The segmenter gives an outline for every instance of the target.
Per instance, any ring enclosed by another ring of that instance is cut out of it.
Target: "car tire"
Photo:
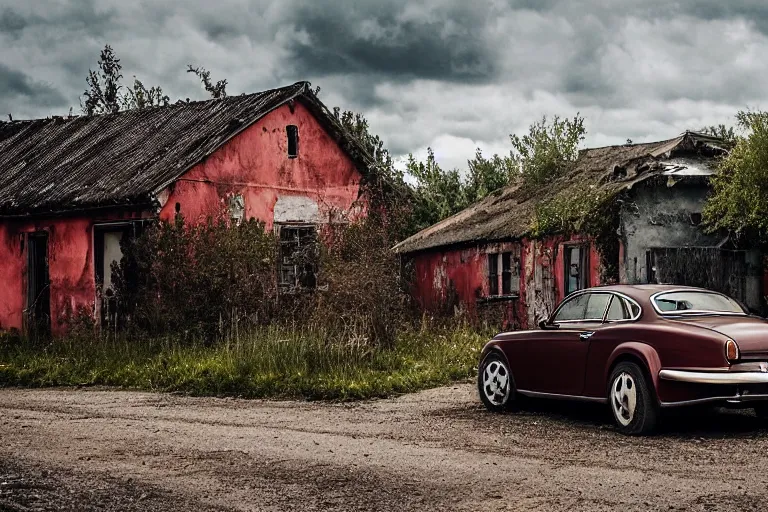
[[[658,405],[643,371],[637,364],[630,362],[621,362],[611,372],[608,389],[608,399],[610,408],[619,431],[629,435],[640,435],[647,434],[653,431],[656,425],[659,413]]]
[[[514,380],[507,361],[502,354],[494,350],[486,355],[479,366],[477,382],[478,390],[481,400],[489,411],[498,413],[508,411],[512,408],[515,398],[515,387]]]

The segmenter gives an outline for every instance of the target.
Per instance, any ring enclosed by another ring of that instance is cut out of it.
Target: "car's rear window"
[[[722,294],[710,292],[686,291],[675,291],[656,295],[653,299],[654,304],[660,312],[671,314],[700,313],[712,313],[745,314],[745,312],[738,302]]]

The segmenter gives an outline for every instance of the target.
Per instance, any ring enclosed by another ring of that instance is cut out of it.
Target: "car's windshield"
[[[697,291],[676,291],[656,295],[653,299],[656,308],[664,314],[708,313],[721,314],[745,314],[745,312],[738,302],[724,295],[718,293]]]

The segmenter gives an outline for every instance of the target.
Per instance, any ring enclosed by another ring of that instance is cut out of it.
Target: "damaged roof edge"
[[[0,122],[0,216],[57,215],[70,210],[82,211],[105,208],[117,208],[150,203],[171,184],[275,109],[294,101],[302,104],[350,159],[365,180],[377,174],[374,160],[362,143],[348,132],[333,112],[318,99],[309,82],[301,81],[289,86],[251,94],[194,102],[181,102],[166,106],[101,115]],[[51,183],[61,184],[52,188]]]
[[[392,247],[394,253],[405,254],[467,244],[519,240],[530,236],[538,205],[559,197],[568,197],[584,192],[583,187],[606,194],[605,200],[613,200],[621,193],[651,178],[662,177],[678,180],[709,177],[709,168],[696,170],[687,174],[681,171],[681,155],[696,153],[699,158],[712,159],[727,152],[727,143],[719,138],[688,131],[672,139],[656,142],[583,149],[570,171],[546,187],[527,192],[518,184],[510,185],[463,210],[415,234]],[[665,160],[672,159],[673,166],[665,165]],[[671,170],[677,171],[669,175],[664,175]]]

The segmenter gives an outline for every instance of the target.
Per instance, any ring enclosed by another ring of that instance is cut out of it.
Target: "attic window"
[[[288,158],[296,158],[298,155],[298,127],[294,125],[287,125],[286,129],[288,141]]]

